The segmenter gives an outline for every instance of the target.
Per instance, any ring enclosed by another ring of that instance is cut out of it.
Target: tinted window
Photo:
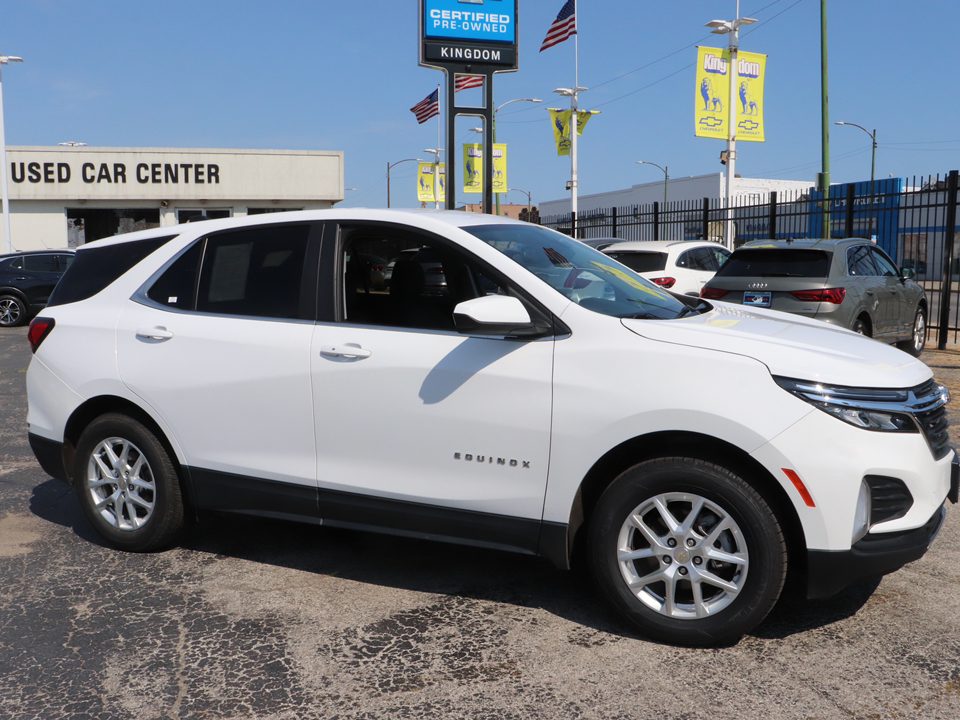
[[[730,257],[721,267],[717,273],[717,277],[794,277],[827,278],[832,254],[821,250],[797,249],[748,248],[734,251]]]
[[[301,292],[303,272],[310,227],[305,224],[260,227],[218,234],[207,238],[200,275],[196,306],[198,312],[258,317],[287,318],[301,318]]]
[[[56,255],[39,254],[41,255],[28,255],[23,258],[25,270],[39,272],[58,272],[58,267]]]
[[[172,264],[152,285],[147,292],[147,296],[153,301],[166,306],[186,310],[195,310],[197,280],[199,275],[199,267],[205,241],[201,240],[194,244],[178,258]]]
[[[848,274],[852,276],[877,276],[878,272],[874,264],[868,246],[857,246],[848,249]]]
[[[442,244],[433,243],[431,238],[403,230],[361,226],[355,227],[345,226],[340,229],[343,240],[340,262],[342,268],[344,320],[351,323],[407,328],[454,331],[453,310],[458,302],[488,294],[509,293],[506,284],[495,281],[471,258]],[[382,262],[384,257],[391,258],[384,268]]]
[[[480,226],[465,226],[464,230],[476,236],[519,264],[570,300],[592,311],[617,317],[632,317],[648,319],[673,319],[678,317],[687,307],[666,291],[629,271],[609,257],[575,240],[539,226],[504,224]]]
[[[48,301],[48,306],[65,304],[75,302],[89,298],[101,291],[176,235],[160,237],[106,246],[86,246],[78,252],[66,273],[62,276]]]
[[[870,246],[870,251],[881,275],[886,276],[898,277],[899,274],[894,263],[878,248]]]
[[[655,272],[664,270],[666,265],[667,254],[658,252],[610,252],[609,256],[636,272]]]

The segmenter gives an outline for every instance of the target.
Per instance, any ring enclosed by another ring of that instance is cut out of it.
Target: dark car
[[[45,306],[50,295],[60,278],[74,258],[73,250],[44,251],[29,251],[0,256],[0,327],[13,327],[23,324]]]
[[[914,272],[911,268],[900,269],[880,247],[866,239],[812,239],[750,242],[737,249],[701,291],[702,298],[790,312],[824,321],[896,345],[917,357],[924,349],[928,306],[923,288],[913,280]]]

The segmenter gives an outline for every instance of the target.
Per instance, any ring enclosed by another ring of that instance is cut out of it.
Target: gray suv
[[[701,291],[702,298],[784,311],[824,321],[891,343],[918,357],[924,348],[928,305],[923,288],[913,281],[914,270],[900,269],[877,245],[866,239],[802,239],[796,240],[750,242],[737,249]]]

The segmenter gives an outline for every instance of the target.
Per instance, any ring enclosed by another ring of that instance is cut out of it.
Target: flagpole
[[[571,119],[571,191],[573,227],[573,237],[577,238],[578,186],[578,145],[577,141],[578,131],[578,96],[579,88],[578,61],[578,33],[574,34],[575,42],[575,82],[571,99],[572,106]]]

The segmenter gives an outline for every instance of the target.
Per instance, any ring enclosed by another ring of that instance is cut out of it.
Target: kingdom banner
[[[427,162],[419,162],[417,175],[418,179],[417,189],[418,201],[423,202],[445,202],[445,190],[444,186],[445,170],[445,163],[440,163],[439,168],[439,197],[436,197],[434,191],[435,169],[435,164]]]
[[[729,79],[727,74],[729,62],[729,51],[715,48],[698,47],[696,104],[695,117],[695,136],[727,140],[728,110],[726,106],[729,98]],[[736,141],[764,142],[763,99],[766,55],[739,51],[737,61],[737,76]]]
[[[483,144],[464,144],[464,193],[482,193],[483,161]],[[494,161],[493,166],[493,193],[508,193],[507,166],[507,144],[498,143],[493,146]]]
[[[558,156],[569,155],[571,146],[570,134],[571,116],[571,110],[549,109]],[[578,111],[578,136],[582,135],[585,126],[592,115],[599,114],[599,111]]]

